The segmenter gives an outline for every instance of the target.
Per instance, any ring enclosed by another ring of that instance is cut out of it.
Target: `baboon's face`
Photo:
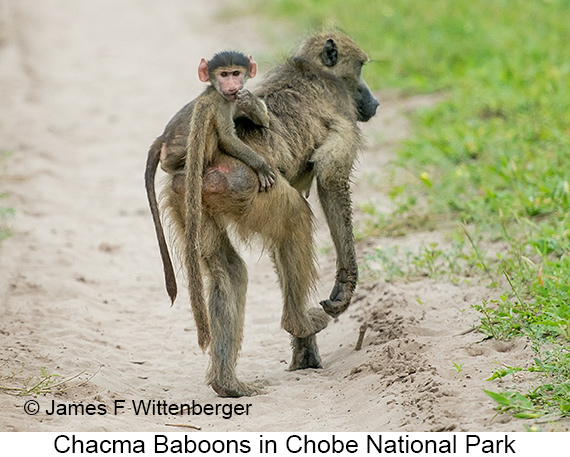
[[[367,56],[356,44],[352,39],[341,33],[335,33],[315,36],[306,41],[297,53],[297,56],[310,60],[320,65],[326,71],[342,79],[353,97],[357,112],[358,121],[365,122],[375,115],[379,103],[372,94],[362,76],[362,68],[369,60]]]
[[[210,61],[202,58],[198,67],[198,74],[200,81],[205,83],[210,82],[222,96],[228,101],[235,102],[239,91],[242,90],[248,78],[252,78],[256,76],[257,70],[257,65],[251,55],[247,57],[239,52],[231,51],[225,51],[216,54]]]
[[[244,86],[247,79],[246,69],[242,67],[223,67],[218,69],[214,72],[214,76],[212,83],[218,91],[226,100],[235,102],[238,92],[243,89]]]

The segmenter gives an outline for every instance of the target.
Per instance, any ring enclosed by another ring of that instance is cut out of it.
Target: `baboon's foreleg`
[[[346,310],[350,303],[357,283],[358,273],[353,236],[352,213],[352,204],[350,192],[350,178],[359,140],[358,136],[347,136],[345,132],[352,132],[348,121],[338,121],[336,125],[332,125],[328,138],[315,152],[313,157],[319,197],[330,231],[337,255],[337,263],[335,284],[329,298],[320,302],[324,310],[332,317],[336,317]]]
[[[208,215],[204,214],[203,221],[202,254],[206,271],[209,278],[209,308],[212,339],[210,346],[210,364],[207,375],[207,382],[221,397],[233,397],[248,396],[257,393],[257,389],[238,380],[235,371],[238,354],[242,344],[247,283],[248,279],[246,265],[232,245],[224,228]]]
[[[346,189],[332,189],[317,180],[317,187],[324,214],[327,220],[337,255],[335,283],[328,299],[321,301],[320,304],[328,315],[336,317],[343,313],[349,306],[358,280],[358,271],[353,240],[353,233],[351,203],[350,192],[346,183]]]

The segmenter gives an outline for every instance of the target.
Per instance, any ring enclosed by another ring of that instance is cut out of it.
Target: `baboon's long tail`
[[[162,136],[156,139],[149,150],[147,158],[145,173],[145,184],[147,196],[156,232],[160,252],[162,260],[165,278],[166,290],[173,304],[177,295],[177,287],[175,275],[172,263],[167,246],[163,228],[159,214],[158,205],[155,189],[155,177],[157,168],[159,163],[161,150],[163,143]]]
[[[185,199],[186,207],[184,252],[187,271],[190,299],[197,330],[199,346],[202,350],[206,350],[211,340],[211,334],[209,316],[205,299],[200,260],[201,256],[200,247],[200,234],[202,214],[202,183],[206,146],[207,125],[199,125],[195,118],[206,118],[201,111],[197,103],[192,117],[187,145],[186,158],[186,192]],[[211,120],[207,119],[206,124]]]

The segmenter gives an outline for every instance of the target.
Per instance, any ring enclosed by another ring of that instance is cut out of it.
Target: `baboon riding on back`
[[[269,192],[260,192],[258,176],[248,165],[226,154],[219,154],[206,166],[202,181],[202,214],[198,238],[200,261],[207,279],[208,309],[211,330],[210,359],[207,382],[221,396],[242,396],[256,393],[256,388],[236,379],[235,367],[242,340],[247,282],[247,272],[245,264],[233,246],[228,235],[228,226],[232,225],[242,238],[261,237],[274,263],[283,297],[282,327],[292,335],[293,354],[290,369],[321,368],[321,361],[316,342],[316,334],[326,326],[330,318],[340,315],[350,304],[358,277],[352,230],[352,205],[349,185],[354,162],[361,143],[361,134],[357,122],[367,122],[375,113],[378,104],[361,76],[361,68],[368,60],[366,54],[345,34],[334,32],[308,37],[286,62],[270,71],[254,92],[254,96],[264,101],[270,121],[269,128],[257,124],[246,116],[235,119],[236,132],[242,141],[265,159],[275,174],[275,184]],[[154,193],[154,173],[159,162],[168,176],[164,191],[164,209],[170,217],[179,247],[184,251],[186,197],[180,182],[186,175],[186,151],[189,129],[195,102],[191,102],[179,111],[152,145],[148,155],[146,175],[147,194]],[[337,255],[335,284],[329,297],[312,308],[308,302],[316,281],[312,210],[303,196],[309,189],[314,179]],[[189,287],[203,287],[202,282],[191,278]],[[155,221],[159,238],[163,229]],[[163,262],[171,262],[161,250]]]

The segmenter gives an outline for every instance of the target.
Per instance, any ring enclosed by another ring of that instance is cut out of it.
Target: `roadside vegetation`
[[[0,391],[11,395],[23,397],[28,396],[36,397],[42,394],[55,393],[60,393],[77,388],[86,384],[100,371],[101,367],[96,370],[94,374],[88,376],[83,380],[78,379],[86,374],[86,370],[79,373],[66,379],[57,374],[50,372],[45,366],[41,367],[38,374],[30,376],[28,373],[34,371],[29,369],[23,363],[17,370],[10,370],[8,366],[8,361],[0,365]]]
[[[529,392],[487,392],[498,404],[498,410],[526,418],[570,416],[570,45],[570,2],[563,0],[476,0],[469,2],[434,0],[424,6],[413,0],[393,2],[373,2],[366,0],[273,0],[258,7],[270,16],[292,18],[302,31],[335,25],[348,32],[367,51],[372,60],[364,75],[373,89],[397,89],[401,95],[442,92],[445,101],[413,115],[414,134],[400,147],[391,184],[386,190],[395,208],[389,215],[369,205],[362,205],[369,218],[358,236],[395,236],[436,227],[449,229],[449,243],[425,245],[416,253],[380,248],[370,253],[363,268],[372,271],[380,264],[383,278],[390,280],[417,274],[457,281],[476,276],[490,286],[493,299],[472,305],[481,313],[480,329],[488,338],[505,339],[524,337],[530,340],[536,356],[528,367],[505,367],[490,375],[490,379],[504,378],[526,370],[540,375],[538,384]]]

